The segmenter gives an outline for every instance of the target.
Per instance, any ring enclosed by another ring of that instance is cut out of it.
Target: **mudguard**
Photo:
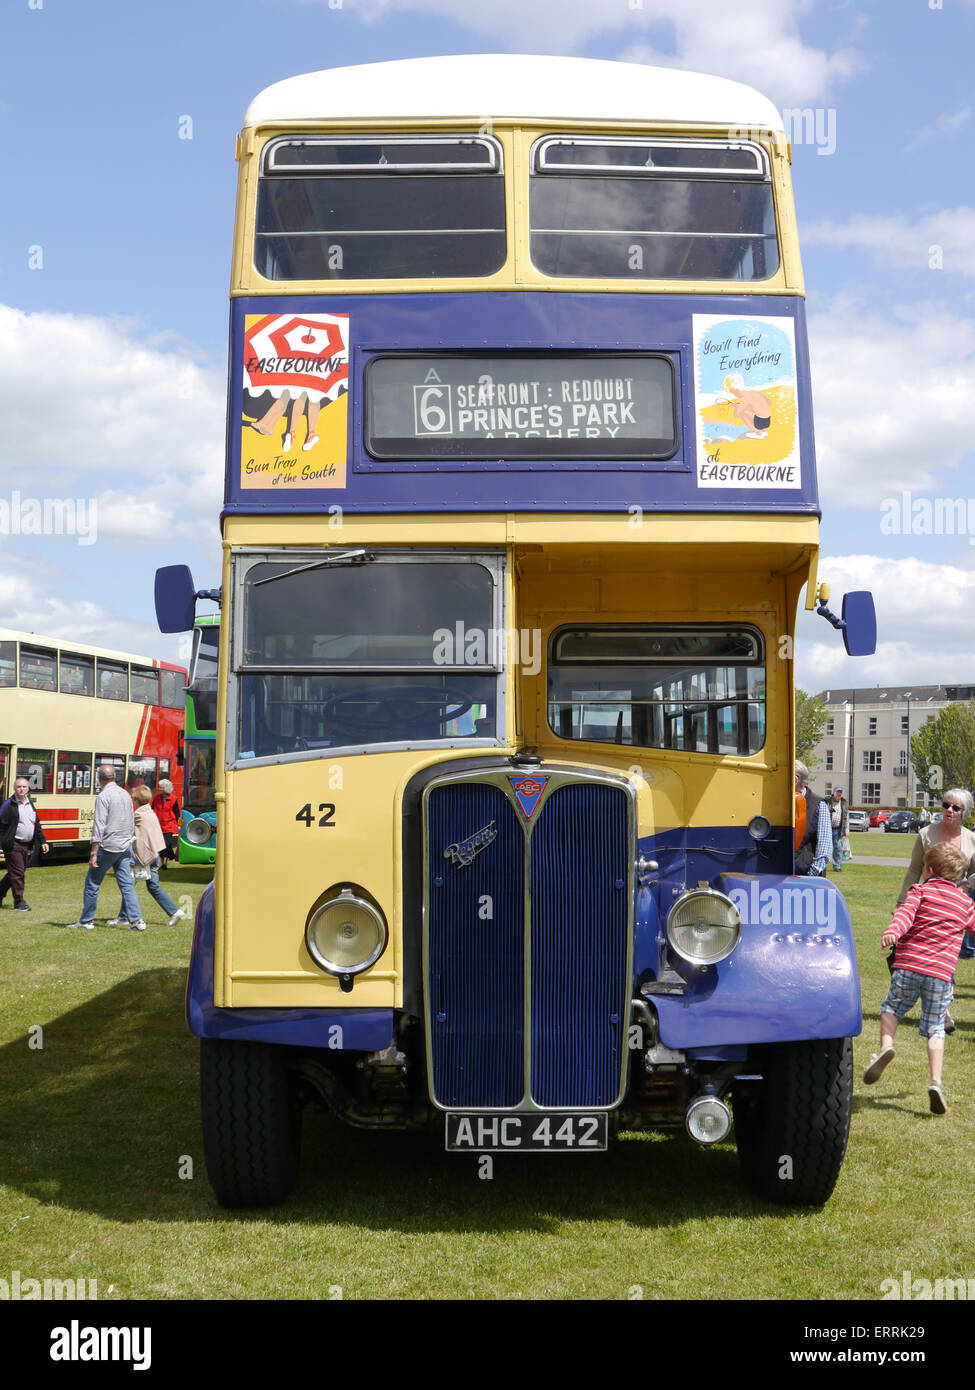
[[[849,912],[845,901],[833,883],[825,878],[727,873],[718,876],[714,886],[733,900],[742,916],[742,939],[733,954],[716,966],[691,970],[687,991],[681,996],[654,995],[650,1001],[658,1013],[660,1038],[667,1047],[680,1050],[713,1046],[852,1037],[860,1033],[862,1026],[859,978]]]

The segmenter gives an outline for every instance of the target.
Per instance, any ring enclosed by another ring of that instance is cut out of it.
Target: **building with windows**
[[[953,701],[975,699],[975,685],[922,685],[821,691],[815,696],[826,705],[828,716],[821,741],[816,745],[810,760],[811,784],[817,793],[829,794],[836,785],[843,786],[849,805],[861,809],[940,805],[941,790],[929,791],[918,782],[909,759],[910,739],[924,723],[936,720],[940,711]]]

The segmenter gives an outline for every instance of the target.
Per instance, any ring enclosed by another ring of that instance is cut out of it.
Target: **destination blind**
[[[376,459],[409,461],[439,459],[482,461],[503,459],[656,460],[672,458],[678,444],[674,366],[664,354],[561,355],[425,356],[385,355],[372,359],[365,371],[365,446]]]

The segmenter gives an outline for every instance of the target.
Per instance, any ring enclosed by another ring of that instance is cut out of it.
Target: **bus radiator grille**
[[[628,989],[627,800],[621,788],[580,780],[557,785],[528,822],[495,781],[453,781],[430,790],[426,819],[427,995],[432,1093],[438,1104],[452,1109],[514,1108],[530,1100],[540,1107],[556,1109],[607,1108],[617,1102],[626,1034]]]
[[[458,1108],[517,1106],[523,1093],[524,986],[523,981],[524,844],[516,810],[498,787],[474,781],[437,789],[430,798],[428,829],[430,847],[428,873],[428,976],[433,1093],[443,1106]],[[460,845],[491,826],[497,835],[465,865],[458,857],[444,858],[449,846]]]
[[[607,1107],[615,1102],[620,1085],[622,1043],[626,1032],[627,901],[626,896],[626,801],[622,791],[603,785],[577,783],[556,789],[546,803],[531,841],[531,1040],[531,1092],[536,1105],[546,1108]]]

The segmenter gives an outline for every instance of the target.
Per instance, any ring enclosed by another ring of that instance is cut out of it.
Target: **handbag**
[[[848,863],[853,861],[853,856],[849,836],[847,835],[841,839],[842,863]]]

